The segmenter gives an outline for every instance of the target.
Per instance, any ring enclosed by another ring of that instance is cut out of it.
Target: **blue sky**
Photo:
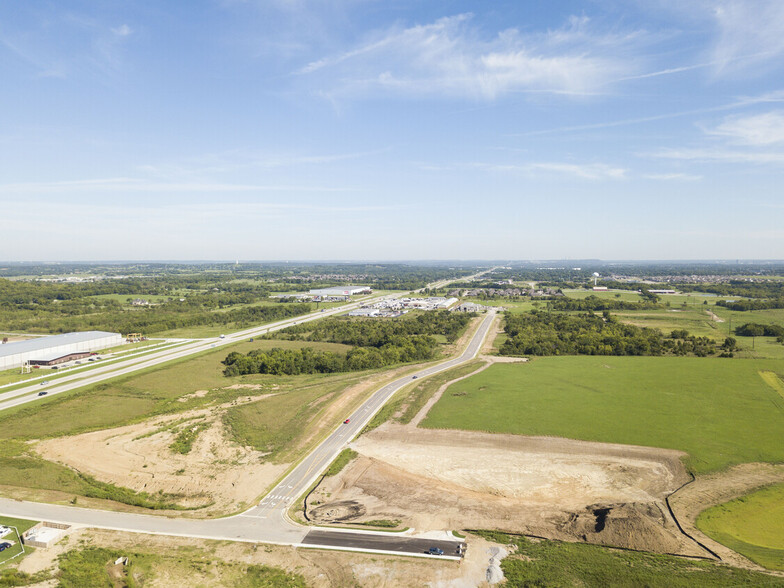
[[[180,259],[647,259],[784,258],[784,3],[779,0],[627,0],[494,2],[362,0],[27,1],[0,4],[0,235],[0,260]]]

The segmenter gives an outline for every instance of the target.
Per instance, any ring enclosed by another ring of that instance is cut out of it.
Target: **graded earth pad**
[[[182,506],[202,509],[194,512],[204,516],[218,512],[230,512],[247,506],[285,471],[287,464],[262,463],[264,454],[248,447],[243,447],[229,440],[219,415],[207,410],[203,410],[152,419],[139,424],[42,441],[34,447],[42,457],[68,466],[106,482],[151,494],[161,492],[182,496],[177,502]],[[189,452],[184,454],[173,451],[171,447],[181,429],[202,427]],[[178,426],[184,418],[192,419]]]
[[[402,525],[422,529],[496,529],[566,540],[577,540],[659,552],[706,556],[705,551],[679,532],[668,511],[663,499],[689,479],[679,459],[684,455],[677,451],[550,438],[487,434],[461,431],[436,431],[386,424],[350,445],[361,455],[334,478],[326,478],[309,499],[309,515],[316,523],[400,520]]]

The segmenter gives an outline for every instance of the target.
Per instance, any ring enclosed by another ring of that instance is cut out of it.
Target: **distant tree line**
[[[601,298],[594,295],[590,295],[583,299],[577,299],[562,297],[552,299],[550,303],[553,310],[570,311],[593,311],[616,310],[645,310],[661,308],[655,301],[641,301],[637,302],[606,298]]]
[[[670,287],[677,288],[683,291],[713,293],[719,296],[740,296],[748,298],[766,298],[771,299],[784,298],[784,281],[765,280],[752,282],[745,280],[731,280],[727,282],[712,284],[674,284]]]
[[[747,323],[734,329],[736,335],[743,336],[755,337],[759,336],[784,337],[784,327],[778,325],[772,324]]]
[[[784,308],[784,297],[766,300],[746,300],[748,299],[730,301],[720,300],[716,301],[716,305],[721,306],[736,311],[766,310],[769,309],[779,309]]]
[[[534,311],[524,314],[505,313],[505,331],[508,337],[499,350],[502,355],[531,355],[536,356],[559,355],[600,355],[633,356],[690,355],[701,356],[714,355],[717,351],[716,342],[706,337],[693,336],[684,330],[673,331],[668,337],[656,329],[639,327],[622,323],[605,311],[602,316],[591,313],[579,315]]]

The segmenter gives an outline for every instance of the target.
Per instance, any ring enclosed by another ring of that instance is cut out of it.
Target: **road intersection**
[[[306,547],[318,547],[416,555],[425,555],[427,544],[444,550],[446,558],[458,557],[457,550],[463,541],[442,537],[438,540],[377,531],[353,531],[348,538],[343,530],[304,527],[292,521],[287,514],[293,502],[303,495],[335,458],[362,430],[393,394],[416,379],[429,376],[462,364],[476,357],[495,317],[495,311],[489,311],[459,356],[419,370],[387,384],[375,392],[324,440],[289,472],[258,504],[244,513],[219,519],[201,520],[88,509],[61,505],[29,502],[0,498],[0,513],[7,516],[55,522],[73,525],[143,533],[223,540],[272,543]],[[204,340],[177,349],[154,354],[137,361],[114,364],[111,373],[103,372],[48,388],[51,394],[60,393],[112,377],[153,366],[182,357],[284,328],[294,323],[318,319],[347,311],[359,305],[357,301],[350,304],[276,323],[234,333],[217,340]],[[0,403],[0,410],[29,400],[24,395]]]

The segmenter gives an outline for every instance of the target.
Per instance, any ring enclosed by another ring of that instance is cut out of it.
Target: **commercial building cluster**
[[[405,298],[385,300],[362,306],[358,309],[349,312],[347,316],[364,317],[397,317],[411,310],[422,310],[427,311],[448,309],[458,302],[458,299],[453,297],[448,298],[442,297],[431,297],[427,298]]]

